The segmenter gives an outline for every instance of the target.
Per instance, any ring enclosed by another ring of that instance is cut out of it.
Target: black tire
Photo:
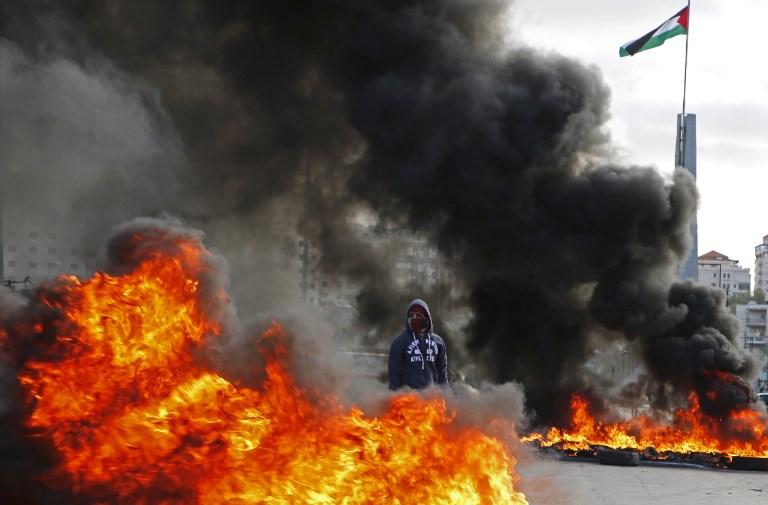
[[[759,471],[768,471],[768,458],[734,456],[731,461],[727,465],[728,468],[736,470]]]
[[[597,452],[598,460],[601,464],[619,466],[638,466],[640,462],[640,458],[638,453],[633,451],[626,451],[607,449],[602,449]]]

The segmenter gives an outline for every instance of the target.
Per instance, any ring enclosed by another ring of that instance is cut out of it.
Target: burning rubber
[[[534,433],[522,438],[523,442],[537,445],[543,449],[552,449],[570,459],[594,459],[603,464],[626,466],[636,466],[640,464],[671,464],[692,465],[728,469],[768,471],[768,416],[763,412],[746,408],[732,412],[725,418],[714,418],[704,413],[699,407],[696,394],[689,395],[690,408],[677,410],[671,423],[666,424],[649,417],[642,416],[621,422],[608,423],[598,420],[591,414],[589,402],[575,394],[571,402],[572,415],[570,429],[551,428],[544,433]]]

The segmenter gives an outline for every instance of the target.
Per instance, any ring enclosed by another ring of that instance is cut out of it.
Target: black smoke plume
[[[611,144],[604,126],[609,114],[609,93],[597,70],[567,58],[506,43],[503,22],[507,1],[245,1],[107,2],[84,0],[59,4],[46,2],[4,16],[3,36],[40,59],[58,51],[88,63],[83,47],[114,63],[115,67],[155,89],[183,143],[186,161],[175,175],[174,191],[145,205],[151,210],[170,210],[202,224],[265,213],[269,203],[293,197],[300,181],[317,191],[304,205],[305,227],[321,245],[326,272],[351,277],[366,285],[359,299],[367,302],[369,320],[378,321],[399,310],[392,302],[397,296],[371,247],[349,247],[348,218],[364,207],[383,223],[403,223],[417,234],[428,236],[455,267],[460,290],[473,315],[467,329],[467,354],[496,381],[522,381],[529,404],[544,422],[556,419],[571,391],[587,388],[579,368],[590,355],[590,335],[607,330],[640,343],[649,372],[658,382],[684,394],[692,387],[700,392],[729,385],[719,374],[750,378],[757,363],[738,347],[733,319],[726,314],[719,291],[675,281],[678,267],[690,248],[689,223],[698,204],[694,181],[684,170],[668,179],[647,167],[621,167],[610,164]],[[716,414],[748,403],[748,394],[724,394],[728,399],[706,408]],[[101,195],[113,193],[108,183],[93,190]],[[141,190],[128,184],[121,195]]]

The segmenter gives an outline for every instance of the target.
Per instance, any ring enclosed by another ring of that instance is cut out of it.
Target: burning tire
[[[768,458],[752,457],[746,457],[734,456],[731,461],[727,466],[728,468],[736,470],[759,471],[768,471]]]
[[[597,451],[597,457],[599,462],[604,465],[625,466],[638,466],[640,461],[639,454],[633,451],[626,451],[607,449],[601,449]]]

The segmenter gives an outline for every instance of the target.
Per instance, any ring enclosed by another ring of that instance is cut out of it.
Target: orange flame
[[[608,423],[597,420],[590,413],[588,401],[577,395],[571,397],[571,429],[550,428],[545,435],[534,433],[521,439],[528,444],[534,442],[545,447],[557,446],[565,450],[589,450],[597,446],[604,446],[615,449],[654,449],[659,452],[673,452],[681,454],[703,453],[733,456],[768,457],[768,416],[758,411],[748,409],[734,410],[723,420],[702,414],[696,393],[690,393],[689,398],[689,408],[677,410],[671,423],[663,424],[647,416],[642,416],[622,422]]]
[[[39,295],[42,303],[64,314],[46,358],[28,361],[18,377],[30,401],[31,412],[25,424],[37,433],[52,440],[61,461],[55,471],[41,477],[46,483],[93,496],[95,502],[152,504],[359,503],[526,504],[525,495],[515,490],[515,459],[501,440],[481,431],[457,426],[442,397],[426,400],[416,395],[395,396],[382,417],[368,417],[356,407],[346,411],[333,396],[313,401],[288,373],[284,331],[276,322],[263,336],[275,349],[266,366],[266,378],[259,390],[235,385],[197,362],[193,350],[223,332],[220,323],[209,316],[210,308],[201,301],[199,280],[206,270],[207,252],[193,239],[178,242],[175,253],[155,252],[130,273],[114,277],[100,272],[84,282],[69,276],[56,288]]]

